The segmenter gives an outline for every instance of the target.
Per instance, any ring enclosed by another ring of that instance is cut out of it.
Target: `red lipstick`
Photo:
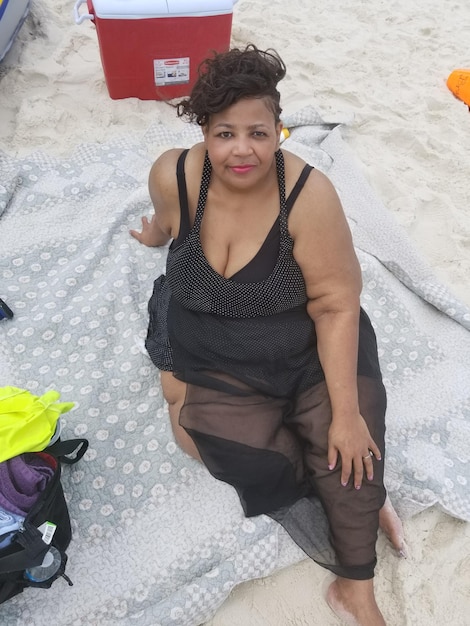
[[[253,169],[256,166],[247,164],[248,165],[242,165],[232,166],[231,168],[234,173],[238,174],[242,174],[247,173]]]

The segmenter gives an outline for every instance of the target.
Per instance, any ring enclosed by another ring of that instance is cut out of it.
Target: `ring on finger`
[[[368,454],[367,455],[362,457],[364,459],[362,460],[366,460],[372,457],[373,455],[372,451],[369,450]]]

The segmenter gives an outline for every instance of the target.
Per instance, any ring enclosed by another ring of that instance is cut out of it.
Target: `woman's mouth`
[[[244,174],[250,172],[255,167],[254,165],[246,164],[247,165],[242,165],[232,166],[231,169],[235,174]]]

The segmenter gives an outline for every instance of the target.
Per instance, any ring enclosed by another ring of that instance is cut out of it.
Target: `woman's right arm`
[[[162,154],[155,162],[150,170],[148,184],[150,197],[154,207],[155,212],[150,221],[146,216],[142,216],[142,231],[130,230],[130,234],[141,243],[150,247],[165,245],[170,239],[176,237],[179,230],[180,213],[178,191],[176,175],[176,162],[182,150],[173,149]]]

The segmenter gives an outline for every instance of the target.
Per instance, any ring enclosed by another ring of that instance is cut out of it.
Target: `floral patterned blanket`
[[[3,625],[60,626],[84,625],[196,626],[208,620],[237,583],[265,575],[305,557],[273,521],[263,516],[244,520],[236,494],[175,446],[157,375],[144,347],[147,325],[147,305],[155,278],[164,272],[166,249],[147,249],[129,236],[128,230],[139,226],[141,215],[152,212],[147,190],[147,175],[153,159],[168,146],[189,146],[200,139],[200,129],[176,121],[173,127],[156,123],[142,137],[124,138],[106,145],[81,145],[67,158],[59,159],[40,152],[21,159],[0,152],[0,295],[15,313],[13,320],[0,320],[0,384],[25,388],[39,395],[52,388],[60,392],[62,401],[75,402],[75,409],[63,416],[63,437],[87,436],[91,445],[79,465],[63,470],[63,482],[74,526],[67,571],[75,586],[57,580],[49,591],[30,589],[1,607]],[[349,219],[364,276],[363,305],[376,327],[382,367],[389,398],[387,440],[386,480],[391,498],[402,516],[409,516],[435,504],[454,517],[470,521],[470,311],[440,284],[364,179],[341,136],[341,125],[325,123],[310,106],[283,121],[292,133],[283,145],[327,173],[336,186]]]

